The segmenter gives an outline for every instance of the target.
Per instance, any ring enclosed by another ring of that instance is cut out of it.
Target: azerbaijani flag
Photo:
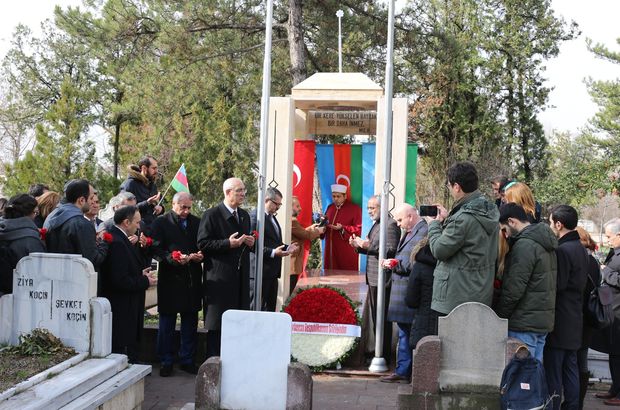
[[[184,163],[183,163],[177,172],[171,183],[172,188],[173,188],[178,192],[185,192],[190,193],[189,189],[185,166],[184,167]]]

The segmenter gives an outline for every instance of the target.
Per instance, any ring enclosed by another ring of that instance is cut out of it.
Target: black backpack
[[[12,293],[13,279],[13,271],[16,266],[18,261],[16,255],[10,247],[8,242],[2,241],[0,244],[0,295],[3,294]]]
[[[526,346],[521,345],[517,350],[513,358],[505,368],[502,377],[500,385],[500,402],[502,410],[520,410],[543,409],[546,405],[549,398],[544,369],[542,363],[532,356]]]

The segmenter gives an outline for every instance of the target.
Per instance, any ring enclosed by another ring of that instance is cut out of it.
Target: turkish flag
[[[294,144],[293,184],[293,195],[298,198],[302,209],[300,214],[297,218],[301,225],[306,227],[312,224],[312,197],[314,182],[315,152],[315,142],[312,140],[296,140]],[[303,264],[304,270],[300,276],[304,276],[305,268],[310,248],[310,242],[306,242],[303,255]]]

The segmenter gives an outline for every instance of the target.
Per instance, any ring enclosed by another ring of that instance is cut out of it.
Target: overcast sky
[[[620,78],[620,66],[595,58],[586,50],[585,39],[590,38],[595,42],[600,42],[619,52],[620,48],[616,43],[616,38],[620,37],[620,27],[617,22],[620,11],[620,0],[591,0],[587,2],[580,0],[553,0],[552,5],[557,15],[562,16],[566,21],[574,20],[578,23],[582,32],[580,37],[562,45],[560,55],[547,63],[546,75],[549,86],[554,87],[550,97],[550,103],[552,107],[541,113],[540,118],[547,132],[554,129],[576,133],[596,111],[596,106],[591,102],[583,80],[590,75],[595,79],[613,79]],[[39,27],[41,21],[52,16],[54,4],[59,4],[63,6],[80,4],[81,0],[19,0],[3,2],[0,17],[0,56],[4,56],[8,48],[12,31],[16,24],[21,22],[35,29]]]

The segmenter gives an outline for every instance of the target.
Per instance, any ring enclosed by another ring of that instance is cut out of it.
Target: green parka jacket
[[[554,325],[556,290],[557,260],[555,250],[558,246],[558,241],[553,232],[547,224],[540,223],[528,226],[516,235],[510,239],[511,247],[507,257],[500,296],[496,311],[498,316],[509,319],[508,326],[510,330],[524,332],[550,333],[553,329]]]
[[[433,293],[431,308],[440,313],[447,314],[458,305],[467,302],[479,302],[490,306],[492,301],[494,276],[498,249],[499,221],[499,212],[495,204],[489,201],[477,190],[458,201],[443,224],[438,221],[431,222],[428,233],[430,247],[433,255],[438,261],[434,272]]]

